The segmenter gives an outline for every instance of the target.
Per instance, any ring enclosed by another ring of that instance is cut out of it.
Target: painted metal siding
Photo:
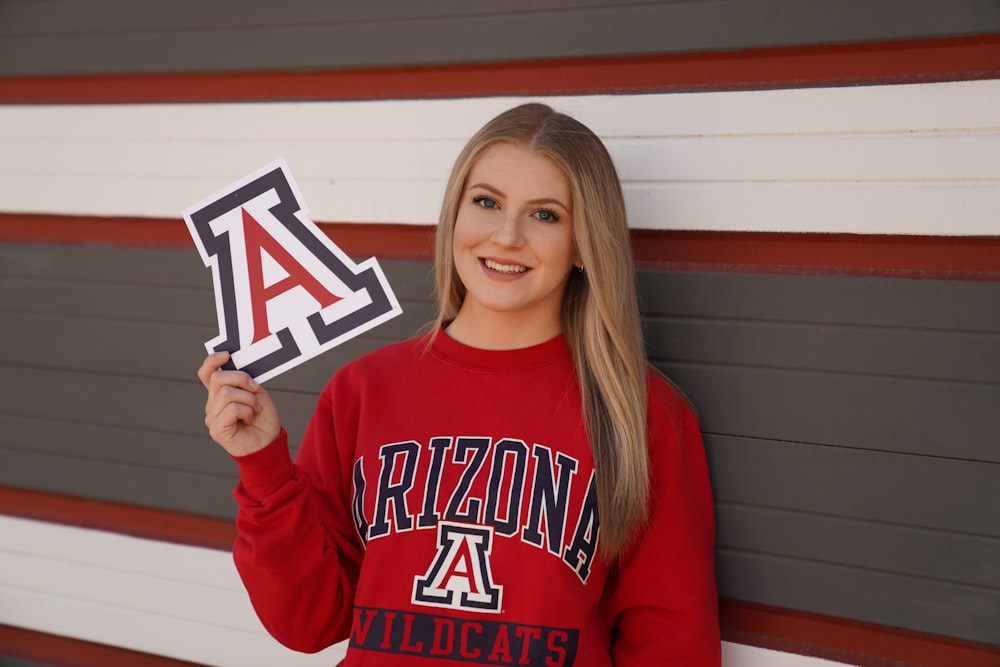
[[[998,644],[995,609],[1000,608],[1000,453],[995,446],[1000,417],[1000,283],[869,278],[642,271],[640,279],[652,360],[689,392],[702,417],[718,508],[720,592],[722,596]],[[0,359],[3,381],[0,385],[0,483],[223,517],[232,516],[233,463],[203,434],[203,392],[193,375],[202,354],[201,343],[216,333],[209,275],[193,251],[8,244],[0,247]],[[334,368],[355,355],[411,333],[433,316],[429,263],[382,262],[407,315],[278,379],[270,386],[294,441],[301,434],[318,392]]]
[[[228,667],[328,667],[344,656],[343,643],[313,655],[289,651],[269,637],[255,616],[227,552],[125,537],[116,534],[0,516],[0,534],[12,538],[0,544],[0,623],[29,624],[39,631],[186,661],[169,665]],[[723,641],[723,664],[727,667],[834,667],[843,664]],[[74,655],[48,664],[134,667],[138,664],[164,666],[168,660],[146,661],[127,656],[103,663]],[[0,638],[0,665],[7,667],[43,667],[40,663],[22,661],[6,655],[9,651]]]
[[[0,484],[10,485],[231,518],[235,509],[230,496],[236,472],[225,453],[205,438],[202,391],[193,374],[204,355],[203,343],[218,333],[210,274],[194,251],[58,246],[4,245],[0,247],[0,405],[0,428],[4,433],[0,447]],[[269,383],[294,443],[301,435],[318,393],[338,365],[389,340],[405,338],[432,318],[428,265],[403,262],[382,262],[405,313],[362,339],[357,339]]]
[[[1000,282],[650,271],[640,273],[651,358],[691,394],[702,416],[717,503],[720,591],[724,597],[1000,645],[1000,458],[996,435],[1000,429]],[[1000,33],[1000,5],[994,0],[848,0],[703,0],[619,3],[602,0],[453,1],[369,3],[172,2],[0,0],[0,77],[315,71],[700,52],[923,39]],[[643,229],[997,236],[1000,170],[996,113],[1000,89],[995,80],[922,85],[552,99],[604,135],[623,173],[633,224]],[[191,250],[0,243],[0,484],[230,519],[235,466],[203,433],[203,390],[193,376],[206,340],[217,333],[209,273]],[[188,204],[278,155],[287,156],[318,221],[432,224],[449,162],[469,133],[514,98],[309,105],[290,98],[273,104],[0,106],[0,212],[91,216],[175,217]],[[229,645],[229,626],[211,634],[191,599],[205,602],[258,635],[235,588],[183,572],[185,547],[151,544],[149,557],[124,550],[119,536],[0,517],[16,540],[0,544],[0,622],[202,660]],[[274,381],[272,387],[295,442],[329,373],[346,360],[410,333],[433,316],[428,263],[382,261],[407,315]],[[224,566],[224,553],[203,551],[190,570]],[[805,664],[808,659],[778,655],[754,664]],[[181,581],[184,600],[162,594],[166,582]],[[177,635],[155,634],[165,610]],[[728,645],[727,664],[749,664]],[[241,653],[211,661],[250,664]],[[275,663],[262,648],[248,657]],[[96,591],[89,578],[110,583]]]
[[[1000,108],[1000,79],[926,84],[761,91],[565,97],[544,99],[590,125],[606,142],[622,176],[631,225],[635,228],[881,234],[1000,235],[1000,142],[995,109]],[[173,218],[196,201],[279,157],[286,158],[316,221],[435,224],[450,165],[468,137],[492,116],[522,101],[518,98],[479,98],[457,100],[179,105],[0,106],[0,212]]]
[[[40,631],[216,667],[300,667],[336,664],[345,654],[341,645],[316,654],[303,654],[286,649],[272,639],[258,621],[228,552],[182,545],[174,545],[103,532],[0,516],[0,531],[11,539],[0,547],[0,624],[26,625]],[[0,645],[0,665],[10,665],[4,655],[4,646]]]
[[[833,3],[822,0],[702,0],[616,3],[605,0],[518,0],[499,4],[482,0],[437,0],[430,2],[331,3],[318,0],[292,3],[180,0],[168,3],[142,3],[102,0],[66,3],[32,0],[4,0],[0,5],[0,76],[333,69],[485,62],[589,56],[609,56],[878,41],[990,33],[1000,30],[1000,7],[992,0],[850,0]]]
[[[689,393],[701,413],[717,502],[720,591],[723,596],[998,643],[997,611],[1000,607],[1000,455],[995,434],[1000,430],[1000,365],[1000,283],[875,278],[645,272],[642,283],[651,358]]]

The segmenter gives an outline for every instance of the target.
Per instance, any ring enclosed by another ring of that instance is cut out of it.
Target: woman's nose
[[[509,213],[502,216],[502,219],[494,229],[492,236],[493,242],[501,246],[514,247],[519,247],[524,244],[523,223],[521,217],[515,213]]]

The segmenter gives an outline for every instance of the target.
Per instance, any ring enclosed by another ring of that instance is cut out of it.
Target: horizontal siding
[[[994,305],[999,297],[997,283],[867,278],[647,272],[641,283],[652,357],[685,386],[696,402],[714,406],[703,413],[706,426],[714,433],[1000,463],[995,440],[983,436],[1000,429],[1000,385],[1000,315]]]
[[[825,613],[834,615],[834,610],[850,610],[852,619],[873,622],[892,617],[896,626],[930,633],[969,637],[976,636],[995,644],[997,597],[996,592],[980,587],[968,587],[860,568],[849,568],[835,564],[774,556],[770,554],[735,554],[723,549],[718,551],[717,562],[721,572],[718,582],[738,598],[779,598],[797,608],[822,607]],[[788,591],[778,596],[767,582],[780,581]]]
[[[127,250],[97,247],[83,251],[73,246],[0,245],[0,428],[11,435],[0,442],[0,484],[231,518],[236,510],[230,495],[235,479],[235,467],[222,450],[205,438],[203,391],[194,374],[204,355],[204,342],[218,334],[210,271],[203,267],[195,251]],[[388,341],[408,337],[433,318],[429,269],[425,263],[381,262],[405,311],[403,316],[267,383],[279,403],[292,441],[298,443],[319,392],[337,366]]]
[[[725,434],[746,434],[750,437],[807,442],[823,445],[857,448],[885,448],[918,455],[962,458],[997,463],[996,443],[986,436],[997,431],[996,405],[1000,404],[1000,389],[995,385],[966,385],[946,382],[928,383],[837,374],[820,374],[795,371],[746,368],[683,367],[675,364],[663,364],[670,375],[683,384],[696,403],[711,401],[712,408],[704,410],[706,426]]]
[[[346,3],[302,2],[280,9],[272,3],[228,0],[207,5],[191,0],[169,3],[124,4],[110,0],[64,3],[7,0],[0,5],[0,76],[77,74],[330,69],[441,64],[690,51],[720,51],[760,47],[876,41],[987,33],[1000,30],[1000,11],[991,0],[955,0],[944,13],[932,0],[902,2],[895,0],[830,3],[820,0],[674,1],[616,3],[605,0],[522,0],[507,3],[438,1],[419,3]],[[483,35],[504,36],[482,49]]]
[[[996,609],[1000,608],[1000,453],[996,450],[1000,397],[1000,283],[852,277],[644,271],[638,275],[652,359],[690,394],[701,414],[717,503],[720,592],[725,597],[997,644]],[[61,245],[0,244],[0,454],[0,483],[231,519],[235,466],[204,434],[203,391],[194,376],[206,340],[216,333],[210,274],[193,251]],[[406,315],[269,382],[294,442],[300,437],[320,389],[337,365],[388,341],[407,336],[433,317],[430,265],[425,262],[382,261]]]
[[[800,275],[791,280],[782,275],[744,274],[742,278],[724,273],[687,274],[682,272],[650,274],[650,279],[640,281],[640,298],[644,309],[654,317],[675,317],[681,315],[697,319],[726,319],[732,322],[764,321],[809,324],[819,327],[854,326],[876,330],[888,327],[907,332],[958,332],[992,334],[1000,330],[1000,311],[989,306],[994,303],[996,286],[988,282],[955,284],[942,280],[885,280],[878,278],[854,278],[831,282],[827,277]],[[744,280],[752,280],[749,294],[740,294]],[[926,360],[912,359],[912,363],[933,363]],[[789,311],[794,311],[795,319],[788,320]],[[660,282],[651,281],[654,274]]]
[[[29,447],[34,438],[25,438],[15,446],[5,443],[0,450],[3,484],[108,501],[133,503],[183,512],[231,519],[236,512],[231,496],[236,477],[233,471],[222,474],[212,471],[223,464],[210,441],[200,440],[200,450],[184,447],[185,437],[156,438],[141,430],[104,429],[73,424],[53,426],[41,420],[13,422],[4,418],[4,425],[32,428],[38,437],[73,435],[71,451],[63,451],[47,442],[35,448]],[[178,452],[188,450],[191,454],[185,467],[203,464],[205,469],[193,470],[160,466],[149,450],[158,443],[170,447],[178,446]],[[109,443],[103,438],[109,435],[113,442]]]
[[[125,536],[0,516],[0,623],[215,666],[330,665],[343,656],[343,649],[336,646],[316,656],[286,650],[270,638],[257,620],[228,553],[204,548],[167,544]]]
[[[640,279],[652,360],[682,386],[700,410],[717,504],[719,583],[723,596],[998,644],[1000,597],[1000,456],[995,435],[1000,426],[1000,321],[997,310],[1000,284],[951,281],[648,271]]]
[[[993,111],[1000,103],[1000,80],[932,84],[788,90],[549,98],[550,103],[579,117],[605,139],[622,176],[632,227],[642,229],[992,236],[1000,234],[1000,134]],[[511,98],[465,100],[183,105],[0,106],[0,211],[16,213],[177,218],[183,210],[240,177],[279,157],[285,157],[302,191],[312,219],[323,222],[434,224],[450,165],[466,139],[488,118],[522,100]]]
[[[938,530],[978,537],[996,553],[1000,529],[997,520],[999,499],[996,492],[1000,466],[950,458],[907,455],[841,446],[816,445],[806,442],[715,435],[708,424],[705,429],[713,467],[713,481],[718,480],[716,495],[719,501],[785,509],[836,517],[852,517],[860,520]],[[949,566],[945,560],[941,562],[942,579]],[[993,569],[994,587],[999,572]]]
[[[828,513],[813,512],[809,506],[799,505],[793,510],[742,504],[731,498],[717,500],[717,517],[722,537],[719,548],[728,552],[731,558],[739,551],[760,555],[778,553],[805,561],[897,574],[909,578],[914,591],[919,588],[921,578],[973,587],[995,588],[999,546],[996,540],[985,540],[972,534],[957,532],[960,527],[948,525],[941,530],[909,526],[878,519],[858,520],[835,515],[844,509],[841,504]],[[736,572],[727,572],[727,586],[730,590],[744,586],[755,577],[745,577]],[[885,515],[889,512],[868,512],[868,516]],[[789,505],[786,500],[772,505]],[[715,454],[715,461],[725,454]],[[940,554],[949,554],[946,560]]]
[[[126,537],[110,533],[0,516],[0,625],[8,625],[218,667],[290,666],[331,665],[344,656],[341,644],[314,655],[291,652],[268,637],[254,615],[230,557],[226,552]],[[842,663],[723,642],[723,667],[833,667]],[[0,645],[0,664],[27,667],[38,664],[5,657],[5,647]]]
[[[647,334],[666,358],[676,357],[721,365],[738,365],[771,368],[787,365],[812,371],[836,373],[859,373],[894,378],[935,380],[946,376],[949,382],[976,383],[991,382],[1000,376],[1000,359],[995,357],[996,345],[995,335],[981,332],[925,330],[892,331],[873,325],[794,323],[756,320],[751,321],[664,317],[647,321]],[[735,338],[745,341],[746,349],[736,348],[728,344]],[[966,291],[952,283],[953,291],[964,296]],[[850,353],[837,355],[844,350]]]
[[[641,276],[651,356],[691,395],[701,412],[717,502],[719,583],[724,597],[1000,645],[1000,455],[996,447],[1000,393],[1000,315],[997,283],[651,272]],[[315,1],[277,9],[266,3],[132,5],[103,0],[69,3],[0,1],[0,76],[306,70],[680,52],[934,37],[1000,32],[1000,7],[992,0],[962,0],[942,12],[935,2],[828,3],[792,0],[609,3],[605,0],[482,2],[343,6]],[[604,97],[550,99],[604,136],[622,173],[634,229],[1000,236],[999,80],[946,84]],[[216,321],[208,275],[193,252],[0,244],[0,480],[4,484],[230,518],[234,465],[204,435],[201,388],[192,376]],[[450,162],[467,136],[493,113],[520,100],[507,98],[380,103],[0,107],[0,212],[165,218],[275,157],[287,157],[317,221],[433,224]],[[294,664],[259,630],[225,559],[74,529],[24,524],[0,516],[0,622],[216,664]],[[345,360],[408,334],[433,315],[427,264],[383,261],[405,315],[271,383],[296,441],[321,385]],[[725,665],[819,665],[821,661],[725,644]],[[484,56],[482,34],[514,35]]]

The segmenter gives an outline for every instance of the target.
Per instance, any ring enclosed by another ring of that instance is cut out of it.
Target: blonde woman
[[[278,640],[296,650],[315,651],[348,638],[346,665],[719,665],[720,649],[713,556],[714,517],[705,457],[695,415],[676,389],[648,366],[644,356],[627,225],[619,180],[604,145],[586,126],[541,104],[527,104],[498,115],[470,140],[453,167],[438,225],[436,259],[439,316],[430,333],[374,352],[342,367],[325,387],[294,464],[277,411],[267,392],[243,373],[220,370],[227,353],[209,356],[198,372],[209,393],[205,416],[210,433],[239,463],[236,563],[262,622]]]

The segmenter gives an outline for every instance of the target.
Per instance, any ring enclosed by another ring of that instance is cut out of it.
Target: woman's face
[[[562,296],[570,273],[579,261],[573,234],[572,192],[568,179],[553,160],[519,145],[500,142],[488,148],[471,167],[457,211],[453,241],[453,258],[459,276],[466,289],[466,295],[455,321],[466,331],[470,325],[499,333],[517,331],[519,341],[543,342],[559,333]]]

